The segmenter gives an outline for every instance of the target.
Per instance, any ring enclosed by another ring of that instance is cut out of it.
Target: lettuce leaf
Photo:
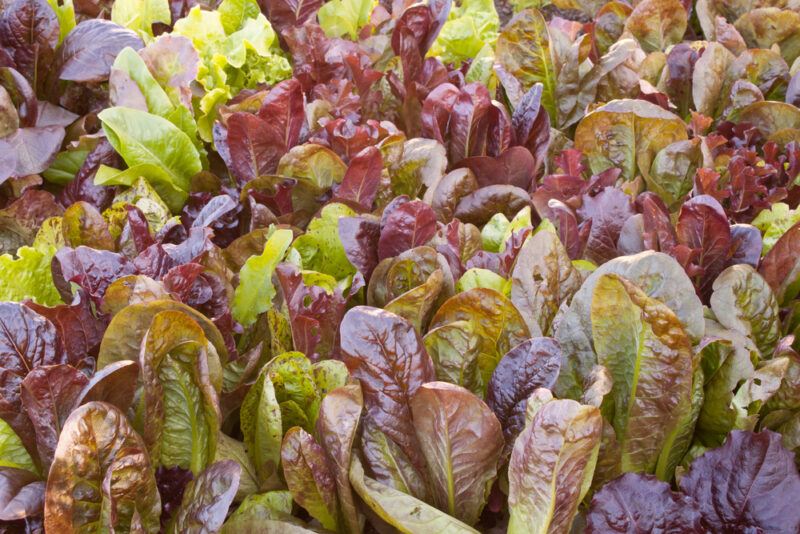
[[[478,57],[486,46],[493,48],[498,35],[500,22],[493,0],[464,0],[458,4],[454,2],[449,14],[448,18],[427,55],[440,57],[444,63],[458,63]]]

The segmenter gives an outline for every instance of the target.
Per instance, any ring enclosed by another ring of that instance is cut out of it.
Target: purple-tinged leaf
[[[498,184],[506,184],[529,190],[535,171],[535,160],[529,151],[525,148],[517,146],[510,148],[497,157],[485,156],[475,156],[464,159],[457,165],[471,169],[480,187]]]
[[[727,265],[731,248],[731,234],[725,211],[716,199],[708,195],[699,195],[682,204],[676,229],[679,242],[687,247],[697,254],[697,260],[695,264],[700,271],[694,280],[698,293],[703,298],[707,298],[710,293],[713,282],[716,277]]]
[[[722,446],[706,453],[692,462],[688,473],[680,478],[680,488],[698,504],[704,524],[712,531],[719,532],[734,531],[797,532],[800,528],[800,508],[795,497],[800,493],[800,476],[794,461],[794,455],[781,445],[781,435],[768,430],[758,433],[736,430],[730,433]]]
[[[45,501],[45,528],[47,532],[74,532],[92,524],[109,531],[130,531],[133,524],[138,523],[144,532],[158,530],[161,505],[153,470],[141,438],[131,426],[124,414],[111,405],[100,402],[92,402],[77,408],[68,418],[61,433],[48,479]]]
[[[415,200],[403,204],[389,214],[382,226],[381,234],[378,245],[378,256],[380,260],[396,256],[400,253],[415,247],[424,245],[435,235],[437,227],[435,214],[430,206],[420,201]]]
[[[378,252],[378,245],[380,237],[380,221],[368,215],[353,217],[343,217],[339,219],[338,229],[341,242],[348,260],[363,276],[368,282],[379,261]]]
[[[503,440],[501,426],[494,414],[481,399],[467,389],[445,382],[431,382],[421,386],[410,402],[417,438],[427,461],[431,482],[433,500],[437,507],[470,525],[477,523],[488,496],[488,491],[497,475],[503,447]]]
[[[201,532],[218,532],[226,517],[230,506],[238,490],[242,469],[238,462],[231,460],[224,460],[212,464],[186,486],[181,505],[175,512],[174,518],[167,530],[170,534],[176,534],[197,529]]]
[[[346,313],[340,327],[342,358],[352,376],[361,380],[367,412],[380,430],[402,450],[419,472],[423,470],[424,462],[413,428],[409,402],[422,384],[435,380],[435,373],[432,361],[426,351],[418,334],[407,320],[389,312],[365,306],[357,306]]]
[[[293,427],[285,434],[281,447],[281,458],[285,479],[294,501],[304,508],[328,530],[335,531],[340,520],[337,507],[336,482],[328,464],[323,448],[315,441],[313,437],[300,427]]]
[[[635,213],[631,205],[630,197],[618,189],[607,187],[595,196],[583,195],[583,205],[578,211],[578,215],[584,220],[591,220],[591,227],[586,244],[585,257],[597,264],[601,264],[619,255],[617,248],[617,244],[621,230],[626,220]]]
[[[551,338],[537,337],[528,340],[516,346],[504,355],[497,365],[488,384],[486,395],[486,402],[498,418],[502,426],[506,444],[506,451],[510,452],[516,438],[525,426],[525,417],[528,399],[537,388],[552,389],[557,380],[561,364],[561,350],[558,342]]]
[[[342,181],[336,192],[336,200],[353,203],[363,211],[371,211],[380,185],[383,166],[383,161],[380,151],[374,147],[367,147],[352,158]]]
[[[293,78],[279,83],[272,88],[262,102],[257,115],[267,122],[267,126],[272,132],[271,139],[282,140],[286,151],[299,143],[306,127],[306,121],[304,99],[301,84]]]
[[[137,270],[133,263],[120,254],[109,251],[100,251],[84,246],[73,248],[65,247],[58,251],[53,259],[52,268],[54,282],[62,297],[66,301],[72,301],[72,292],[70,284],[74,283],[81,287],[95,304],[99,306],[106,289],[116,279],[126,275],[137,274]]]
[[[323,287],[306,284],[297,268],[285,262],[276,268],[277,275],[289,313],[294,348],[307,356],[310,360],[315,361],[334,358],[338,352],[338,326],[344,314],[349,296],[361,288],[357,282],[346,296],[340,288],[335,288],[331,294]]]
[[[85,375],[69,365],[40,366],[29,372],[21,384],[21,401],[35,431],[37,448],[42,465],[45,471],[49,470],[60,434],[67,418],[75,406],[82,390],[88,381]]]
[[[143,47],[143,43],[134,31],[122,27],[108,20],[94,19],[84,21],[77,25],[67,36],[59,48],[53,68],[59,79],[77,82],[101,82],[108,79],[111,67],[116,57],[121,50],[127,47],[137,50]]]
[[[0,43],[12,56],[18,70],[35,86],[41,85],[41,79],[52,62],[54,52],[59,43],[60,29],[56,14],[46,0],[15,0],[5,4],[0,19]]]
[[[227,123],[227,143],[233,167],[230,169],[238,181],[242,185],[260,176],[274,173],[282,156],[286,153],[287,148],[282,139],[277,137],[267,121],[249,113],[237,112],[229,117]]]
[[[651,475],[636,473],[627,473],[606,484],[592,499],[591,506],[587,515],[586,534],[601,534],[662,531],[690,534],[702,534],[706,532],[701,523],[701,516],[697,504],[691,497],[672,491],[668,484]]]
[[[99,401],[113,405],[126,414],[133,403],[136,391],[139,385],[139,366],[136,361],[128,360],[119,360],[97,371],[85,386],[78,397],[77,404],[83,404],[88,402]]]
[[[42,514],[44,504],[45,482],[33,473],[27,470],[8,467],[1,467],[0,472],[0,521],[13,521]]]

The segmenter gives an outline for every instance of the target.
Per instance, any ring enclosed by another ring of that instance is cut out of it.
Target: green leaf
[[[758,274],[752,266],[745,264],[730,266],[715,279],[713,286],[713,292],[710,298],[710,305],[719,323],[754,340],[763,358],[771,358],[781,332],[778,303],[774,293],[762,276]]]
[[[255,466],[259,484],[262,490],[277,482],[277,471],[280,460],[280,451],[283,434],[282,420],[280,407],[276,398],[274,386],[267,372],[262,372],[249,390],[242,403],[240,411],[240,424],[246,449]]]
[[[665,304],[674,312],[693,344],[699,342],[704,336],[703,306],[695,291],[693,284],[680,264],[670,256],[659,252],[647,251],[638,254],[620,257],[607,262],[591,272],[571,300],[569,308],[561,315],[555,333],[564,353],[571,355],[563,361],[555,391],[559,398],[580,399],[583,393],[583,384],[598,361],[592,339],[592,323],[591,316],[592,298],[595,286],[601,277],[610,273],[615,273],[634,283],[650,297],[657,299]]]
[[[242,532],[250,532],[247,525],[254,525],[265,521],[287,519],[291,517],[292,507],[292,496],[289,491],[277,490],[247,496],[239,505],[235,512],[233,512],[222,527],[221,534],[236,534]]]
[[[265,244],[263,253],[259,256],[253,256],[246,261],[239,274],[239,284],[236,288],[232,305],[232,313],[234,318],[245,327],[254,323],[258,315],[268,310],[271,306],[271,301],[275,294],[275,289],[272,283],[272,274],[291,244],[293,235],[290,230],[277,229]]]
[[[612,167],[622,168],[621,179],[632,180],[640,175],[649,180],[651,167],[658,152],[672,143],[687,140],[686,124],[677,116],[652,103],[641,100],[613,100],[596,109],[584,117],[578,125],[575,134],[575,147],[587,154],[592,172],[598,173]]]
[[[455,384],[463,387],[482,397],[485,386],[477,364],[481,346],[480,339],[474,332],[472,324],[468,321],[455,321],[445,325],[429,330],[423,339],[426,350],[433,360],[437,379]]]
[[[687,28],[688,20],[688,13],[679,0],[641,0],[636,6],[625,22],[625,29],[637,39],[645,52],[660,52],[681,41]]]
[[[428,55],[440,57],[444,63],[460,63],[466,60],[476,58],[486,46],[490,51],[497,38],[500,21],[493,0],[464,0],[458,3],[453,3],[448,18],[431,48]]]
[[[102,122],[108,140],[125,161],[128,166],[136,169],[136,173],[119,176],[100,176],[100,170],[94,182],[103,185],[131,185],[139,176],[143,176],[149,180],[160,196],[170,207],[173,212],[179,212],[188,194],[190,178],[202,170],[200,156],[191,139],[173,124],[164,118],[137,110],[119,107],[104,109],[98,116]]]
[[[339,218],[357,215],[354,211],[346,205],[337,203],[327,204],[320,212],[320,216],[312,220],[309,224],[306,233],[295,240],[293,247],[301,256],[303,269],[316,271],[328,274],[339,280],[355,273],[356,269],[348,260],[339,236]]]
[[[492,289],[478,288],[457,294],[446,301],[435,314],[430,325],[430,330],[458,321],[470,322],[470,331],[477,337],[480,350],[477,361],[484,385],[488,382],[499,360],[514,346],[530,338],[529,330],[519,312],[507,298]]]
[[[582,405],[570,399],[553,400],[548,390],[538,389],[530,397],[527,404],[528,414],[533,415],[515,441],[508,469],[509,491],[508,499],[510,514],[508,534],[568,532],[581,502],[589,489],[598,456],[603,423],[598,407]]]
[[[88,150],[59,151],[50,167],[41,174],[48,181],[60,185],[65,185],[75,178],[75,176],[80,169],[89,152]]]
[[[501,248],[505,246],[504,238],[510,223],[506,216],[502,213],[497,213],[485,224],[481,231],[483,249],[490,252],[500,252]]]
[[[766,255],[785,232],[795,224],[800,221],[800,209],[796,209],[792,210],[787,204],[778,202],[774,204],[768,209],[761,210],[751,224],[762,231],[762,238],[763,242],[762,255]]]
[[[604,400],[604,408],[616,433],[620,469],[624,472],[635,471],[654,472],[665,481],[671,479],[673,466],[662,466],[662,458],[670,456],[674,441],[682,430],[680,423],[687,412],[691,410],[692,378],[693,371],[691,343],[676,315],[663,303],[646,295],[643,291],[618,275],[610,274],[601,277],[595,285],[591,308],[592,335],[599,363],[608,369],[613,379],[613,390]]]
[[[555,123],[557,118],[555,97],[556,83],[556,73],[546,21],[537,9],[526,9],[515,16],[502,30],[497,40],[496,51],[497,61],[511,74],[519,80],[526,91],[539,82],[543,85],[541,104],[548,112],[551,122]]]
[[[135,31],[145,36],[153,37],[152,24],[159,22],[169,25],[172,21],[168,0],[115,0],[112,7],[111,15],[111,19],[114,23]]]
[[[0,419],[0,466],[23,469],[36,473],[39,473],[30,455],[19,437],[5,420]]]
[[[548,230],[540,230],[527,240],[520,250],[511,275],[510,299],[526,320],[530,331],[550,335],[553,322],[559,309],[563,303],[568,303],[582,283],[581,274],[572,264],[566,250],[555,233]]]
[[[173,111],[174,105],[167,94],[153,76],[142,58],[134,49],[127,47],[118,54],[111,68],[125,72],[137,85],[141,91],[147,104],[148,112],[166,118],[169,113]]]
[[[209,379],[207,348],[209,344],[200,326],[185,314],[177,311],[164,311],[155,315],[142,343],[140,362],[144,386],[143,404],[145,417],[144,436],[151,458],[156,465],[168,467],[178,466],[198,474],[214,461],[220,422],[217,394]]]
[[[307,181],[321,189],[328,189],[335,183],[342,183],[347,167],[338,155],[327,147],[313,143],[307,143],[293,148],[280,159],[276,173],[280,175]]]
[[[474,288],[487,288],[492,289],[502,294],[507,297],[510,295],[511,285],[509,281],[496,273],[487,269],[477,268],[471,268],[465,272],[456,284],[455,288],[457,292],[467,291]]]
[[[358,37],[358,32],[361,27],[367,24],[371,13],[376,4],[375,0],[331,0],[320,8],[317,15],[320,26],[328,37],[340,37],[347,35],[355,41]]]
[[[366,476],[359,457],[354,455],[350,469],[350,481],[354,489],[369,508],[383,520],[403,534],[416,534],[422,532],[429,534],[466,534],[479,532],[466,524],[407,494],[380,483]]]
[[[40,304],[51,306],[61,303],[62,299],[53,282],[50,265],[56,250],[55,246],[47,245],[37,248],[25,246],[19,248],[16,253],[17,259],[9,254],[0,255],[0,301],[13,301],[20,302],[29,298]]]
[[[223,0],[216,11],[220,14],[220,19],[225,32],[231,34],[242,28],[247,19],[256,18],[261,12],[257,2],[254,0]]]
[[[59,23],[60,33],[58,43],[60,46],[64,39],[76,26],[76,20],[74,6],[72,0],[61,0],[60,5],[58,0],[46,0],[55,13]]]
[[[138,208],[144,215],[152,232],[158,232],[168,221],[170,217],[169,207],[165,204],[155,191],[145,179],[139,178],[131,187],[116,195],[113,200],[114,204],[122,203],[132,205]]]

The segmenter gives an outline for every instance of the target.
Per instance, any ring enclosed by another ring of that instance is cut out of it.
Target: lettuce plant
[[[800,475],[800,22],[793,1],[675,0],[541,2],[532,0],[224,0],[215,3],[173,0],[7,0],[0,11],[0,532],[334,533],[800,532]]]

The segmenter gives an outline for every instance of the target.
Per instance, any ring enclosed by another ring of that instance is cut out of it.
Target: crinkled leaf
[[[550,333],[553,321],[562,303],[567,302],[580,287],[582,280],[580,273],[574,267],[567,253],[555,233],[548,231],[539,231],[526,241],[519,253],[511,275],[511,300],[526,321],[531,332],[540,332],[546,335]]]
[[[124,414],[111,405],[100,402],[91,402],[76,409],[67,420],[60,435],[49,477],[45,499],[45,530],[55,532],[80,532],[93,523],[99,529],[128,531],[136,521],[144,531],[157,531],[160,525],[161,503],[153,470],[142,439],[132,428]]]
[[[221,528],[238,488],[241,474],[241,467],[233,460],[224,460],[211,465],[198,475],[185,489],[181,506],[176,510],[173,520],[166,531],[172,534],[195,531],[200,532],[217,532]]]
[[[714,282],[710,304],[716,318],[723,326],[736,331],[754,340],[764,358],[769,358],[772,354],[779,337],[780,329],[777,300],[767,282],[749,265],[733,265],[721,273]]]
[[[529,338],[529,331],[519,312],[507,298],[491,289],[477,288],[456,295],[447,300],[434,315],[430,326],[431,330],[456,321],[467,321],[471,323],[473,335],[479,336],[480,349],[478,364],[484,384],[488,382],[501,357],[515,346]]]
[[[644,0],[637,4],[625,22],[625,29],[633,34],[646,52],[661,51],[665,50],[670,46],[681,41],[687,28],[688,14],[679,0]]]
[[[503,432],[506,442],[506,452],[510,451],[517,436],[524,428],[528,398],[539,388],[551,389],[555,385],[561,365],[562,354],[558,343],[551,338],[537,337],[526,341],[516,346],[503,356],[493,373],[487,387],[486,402],[497,416],[503,428]]]
[[[632,180],[639,174],[647,178],[655,156],[662,149],[674,142],[687,139],[686,125],[679,117],[654,104],[641,100],[616,100],[602,106],[589,113],[578,125],[575,134],[575,147],[584,152],[588,158],[593,172],[598,173],[612,167],[618,167],[622,169],[621,179]]]
[[[85,375],[71,366],[70,365],[39,366],[31,370],[22,382],[20,393],[23,406],[33,426],[36,437],[36,445],[44,471],[49,469],[63,425],[78,400],[82,390],[88,381]]]
[[[671,448],[678,445],[675,440],[682,429],[680,424],[685,413],[691,409],[692,367],[691,343],[676,315],[664,304],[646,294],[630,282],[616,275],[609,274],[600,278],[595,286],[591,309],[592,333],[599,364],[608,368],[613,379],[613,386],[610,397],[613,402],[609,418],[616,432],[622,470],[654,472],[662,479],[669,480],[675,465],[670,465]]]
[[[157,465],[166,467],[179,466],[198,474],[213,462],[219,426],[219,411],[217,393],[209,380],[209,359],[207,353],[208,342],[200,326],[188,316],[178,311],[163,311],[154,316],[151,324],[142,341],[140,363],[144,387],[143,408],[147,423],[144,427],[144,439],[153,462]]]
[[[272,274],[291,244],[293,236],[291,230],[277,229],[265,244],[262,254],[257,256],[251,256],[242,267],[239,276],[239,284],[236,288],[231,308],[234,319],[246,326],[254,323],[258,315],[268,310],[271,306],[271,301],[275,294],[275,289],[272,283]]]
[[[587,516],[587,533],[627,533],[632,531],[649,532],[658,529],[666,531],[699,534],[704,532],[698,507],[692,498],[673,491],[667,483],[660,481],[653,476],[636,473],[627,473],[602,487],[592,498],[591,507]]]
[[[572,400],[546,400],[550,396],[533,393],[528,407],[544,402],[515,442],[509,465],[509,501],[510,516],[508,533],[568,531],[571,525],[579,504],[589,489],[599,449],[602,425],[602,418],[597,407],[582,405]]]
[[[800,489],[800,478],[791,453],[782,447],[780,435],[767,430],[759,433],[733,430],[722,447],[707,452],[693,462],[688,473],[680,479],[680,488],[697,502],[705,525],[713,531],[733,530],[738,531],[753,530],[793,532],[800,528],[800,512],[793,497]]]
[[[417,469],[421,470],[424,463],[413,427],[409,402],[422,384],[435,379],[434,367],[417,333],[409,322],[392,313],[365,306],[357,306],[344,315],[340,328],[342,347],[342,357],[352,376],[361,380],[367,412],[381,430],[400,447]]]
[[[281,456],[284,476],[294,500],[305,509],[326,528],[330,530],[336,530],[339,521],[336,494],[336,482],[327,462],[323,448],[315,441],[313,437],[301,428],[294,427],[285,434],[281,448]]]
[[[349,472],[352,455],[352,449],[355,441],[363,407],[363,398],[360,385],[346,385],[329,392],[322,401],[317,422],[316,429],[330,466],[336,486],[340,513],[340,521],[350,533],[361,532],[362,520],[349,479]]]

